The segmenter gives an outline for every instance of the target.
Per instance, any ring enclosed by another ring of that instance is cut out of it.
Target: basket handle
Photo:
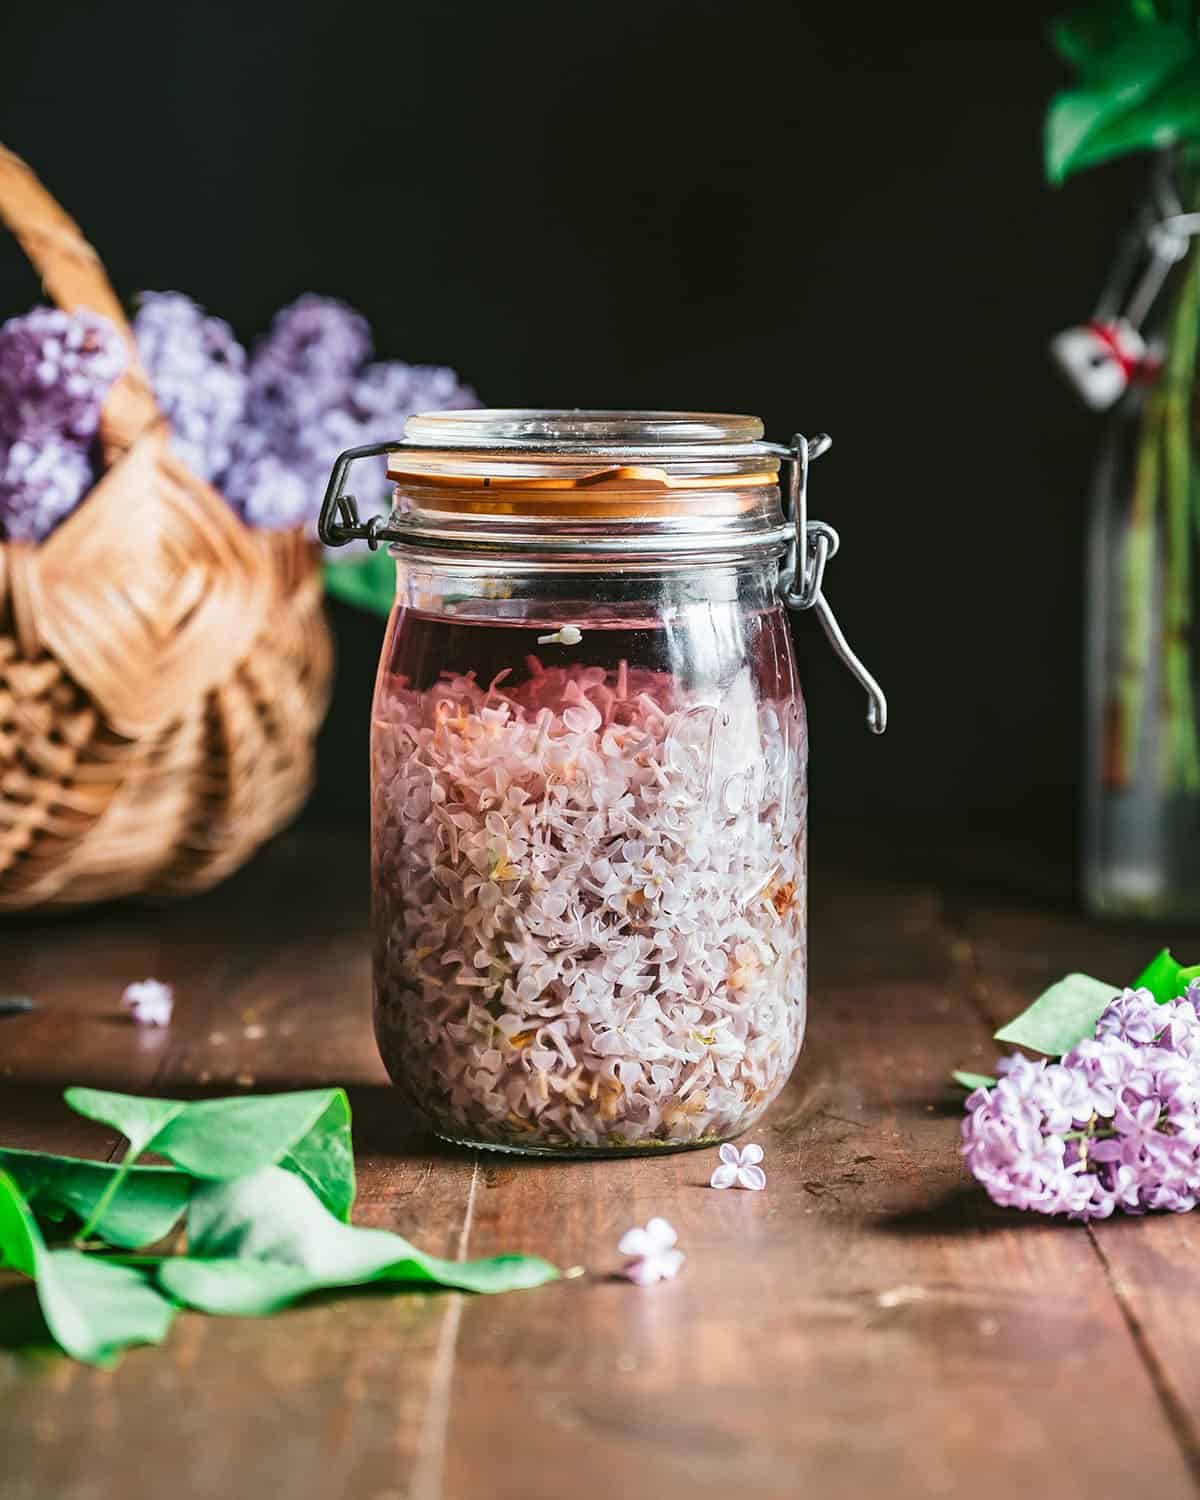
[[[22,159],[0,144],[0,219],[13,234],[38,274],[47,293],[65,311],[88,310],[103,315],[119,329],[130,350],[129,364],[110,390],[100,417],[99,436],[106,463],[110,465],[147,430],[162,419],[139,357],[133,333],[99,257],[75,223]]]

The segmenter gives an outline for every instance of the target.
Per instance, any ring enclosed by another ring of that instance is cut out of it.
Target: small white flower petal
[[[685,1254],[677,1249],[672,1249],[655,1257],[655,1263],[659,1279],[674,1279],[685,1262]]]
[[[662,1217],[653,1217],[648,1221],[645,1231],[653,1247],[654,1252],[659,1253],[668,1251],[675,1245],[677,1238],[677,1233],[671,1224]]]
[[[626,1232],[618,1243],[618,1252],[624,1255],[639,1257],[654,1253],[655,1246],[646,1229],[635,1227]]]
[[[729,1143],[723,1143],[719,1149],[719,1154],[721,1162],[737,1167],[740,1161],[740,1155],[737,1147]]]
[[[724,1162],[715,1168],[710,1178],[710,1187],[717,1189],[724,1189],[732,1187],[738,1181],[739,1167],[732,1163]]]
[[[749,1144],[741,1151],[740,1164],[744,1166],[752,1166],[761,1162],[764,1157],[763,1148],[757,1144]]]
[[[740,1187],[756,1191],[761,1190],[766,1187],[766,1175],[762,1168],[756,1165],[741,1166],[737,1172],[737,1180]]]
[[[140,1026],[167,1027],[170,1023],[174,1004],[172,987],[154,979],[148,979],[127,985],[120,1002],[130,1010],[134,1023]]]
[[[623,1268],[622,1275],[630,1281],[638,1285],[648,1285],[660,1279],[657,1268],[657,1258],[653,1256],[646,1256],[632,1260]]]

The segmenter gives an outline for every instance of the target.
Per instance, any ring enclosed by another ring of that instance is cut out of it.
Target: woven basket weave
[[[137,893],[171,896],[206,889],[234,870],[301,807],[312,782],[314,738],[327,702],[332,657],[316,551],[300,533],[257,532],[245,526],[221,496],[169,451],[167,429],[136,356],[131,332],[98,258],[71,220],[18,158],[0,147],[0,217],[21,245],[58,306],[100,312],[124,331],[133,361],[106,401],[99,436],[106,470],[78,509],[40,545],[0,542],[0,908],[70,905]]]

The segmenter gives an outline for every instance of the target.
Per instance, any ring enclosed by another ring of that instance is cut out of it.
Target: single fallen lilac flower
[[[147,979],[127,986],[122,996],[122,1004],[130,1009],[134,1024],[141,1026],[166,1027],[171,1021],[174,999],[172,986],[153,979]]]
[[[751,1144],[740,1150],[729,1142],[720,1147],[720,1164],[714,1170],[710,1179],[710,1186],[717,1189],[725,1189],[735,1186],[756,1191],[764,1189],[766,1185],[766,1174],[759,1164],[765,1156],[760,1145]]]
[[[627,1231],[618,1244],[619,1253],[632,1257],[623,1269],[622,1275],[636,1284],[644,1286],[662,1280],[674,1278],[684,1263],[685,1255],[675,1247],[677,1236],[675,1229],[662,1217],[653,1217],[644,1228],[636,1227]]]
[[[582,639],[582,633],[576,626],[566,624],[553,633],[537,637],[538,645],[553,644],[559,644],[567,646],[573,646],[579,644]]]

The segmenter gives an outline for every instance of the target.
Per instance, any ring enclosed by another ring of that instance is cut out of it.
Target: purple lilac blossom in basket
[[[1160,1005],[1147,990],[1125,990],[1103,1011],[1094,1033],[1056,1063],[1014,1056],[999,1063],[1000,1079],[993,1089],[978,1089],[967,1099],[962,1150],[974,1175],[998,1204],[1079,1219],[1104,1218],[1119,1209],[1132,1214],[1154,1209],[1186,1212],[1200,1199],[1200,986],[1194,982],[1185,997]]]
[[[128,351],[122,336],[109,320],[88,312],[68,313],[57,309],[40,307],[0,324],[0,444],[56,438],[89,443],[96,433],[101,408],[111,386],[127,365]]]
[[[128,354],[123,338],[109,321],[89,313],[71,314],[48,308],[37,308],[0,326],[0,539],[38,543],[71,512],[91,487],[94,476],[88,452],[96,433],[102,404],[111,386],[126,365]]]
[[[76,506],[93,484],[92,466],[85,452],[70,440],[52,436],[35,441],[19,440],[6,447],[0,446],[0,535],[13,542],[38,542],[48,535]]]
[[[250,363],[247,414],[222,488],[245,519],[255,526],[278,528],[314,521],[334,457],[347,448],[385,441],[402,433],[406,417],[417,411],[479,406],[478,397],[447,368],[409,365],[399,361],[366,363],[372,349],[367,323],[344,303],[307,294],[277,315],[271,330],[256,348]],[[364,514],[386,507],[385,460],[360,461],[354,471],[354,488]]]
[[[173,292],[145,292],[141,297],[132,328],[158,404],[172,427],[172,445],[197,475],[215,483],[229,466],[235,429],[242,419],[246,398],[246,353],[226,321],[210,316],[186,295]]]
[[[147,292],[140,299],[133,330],[157,400],[172,428],[172,446],[196,474],[212,483],[250,525],[273,529],[313,527],[333,460],[341,450],[396,437],[413,411],[479,406],[475,394],[448,368],[391,361],[371,363],[371,333],[363,316],[336,299],[306,294],[281,311],[249,359],[230,327],[179,292]],[[40,541],[81,501],[98,475],[87,457],[107,391],[128,360],[126,345],[116,327],[97,315],[39,308],[0,327],[0,538]],[[355,471],[355,487],[364,513],[386,508],[385,461],[362,462]]]

